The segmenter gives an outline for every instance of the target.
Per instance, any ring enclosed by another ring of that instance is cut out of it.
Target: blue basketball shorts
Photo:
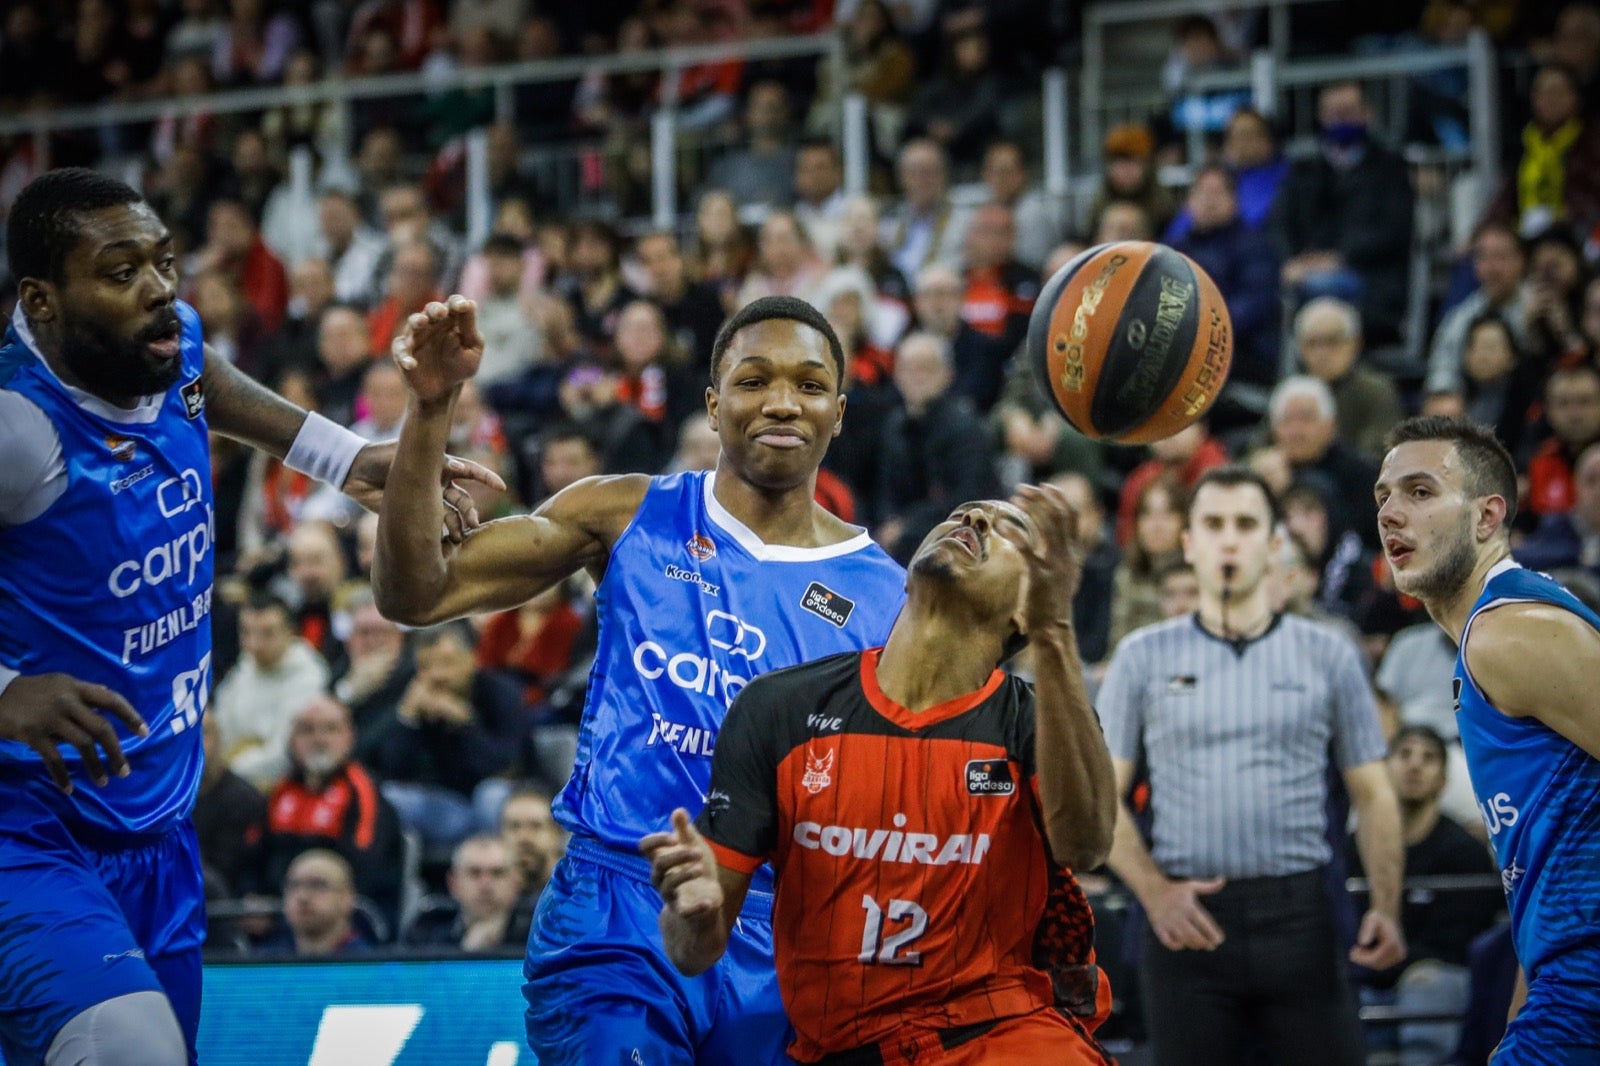
[[[200,859],[194,830],[188,821],[163,834],[117,841],[95,839],[92,845],[68,829],[57,816],[19,790],[6,794],[0,816],[0,1047],[8,1066],[30,1066],[41,1061],[58,1033],[74,1016],[99,1003],[139,991],[161,991],[167,996],[183,1029],[191,1063],[197,1062],[195,1047],[201,1003],[201,951],[205,933],[205,910]]]
[[[790,1064],[785,1050],[793,1038],[779,995],[773,960],[770,897],[753,893],[718,965],[696,977],[683,977],[666,956],[657,922],[662,900],[648,881],[648,865],[583,838],[575,838],[540,897],[524,966],[527,1037],[542,1066],[634,1066]]]

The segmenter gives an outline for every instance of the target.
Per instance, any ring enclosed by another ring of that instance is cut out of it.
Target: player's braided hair
[[[8,263],[12,277],[19,281],[26,278],[61,282],[66,255],[80,237],[82,215],[112,207],[143,201],[141,194],[126,183],[89,169],[73,167],[49,171],[26,186],[15,201],[9,216],[6,238]]]

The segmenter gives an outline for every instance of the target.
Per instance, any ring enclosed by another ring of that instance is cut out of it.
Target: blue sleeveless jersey
[[[1578,980],[1592,987],[1600,981],[1600,762],[1537,719],[1503,716],[1486,698],[1467,670],[1464,654],[1458,653],[1455,674],[1460,734],[1480,812],[1489,831],[1509,906],[1517,955],[1531,981],[1548,968],[1550,978]],[[1463,632],[1463,646],[1480,611],[1517,602],[1545,602],[1570,610],[1600,631],[1600,619],[1557,582],[1541,573],[1506,564],[1492,572]]]
[[[695,814],[705,803],[717,733],[733,698],[752,677],[768,671],[884,643],[904,599],[905,572],[864,534],[838,545],[813,550],[764,544],[712,497],[714,474],[694,472],[654,479],[635,517],[614,546],[596,597],[600,628],[573,776],[557,800],[555,817],[565,827],[635,856],[640,837],[665,829],[674,806]],[[770,874],[762,872],[753,888],[770,892]]]
[[[12,325],[0,350],[0,386],[26,397],[47,415],[59,436],[68,479],[63,494],[42,514],[18,527],[0,528],[0,663],[26,676],[56,672],[104,685],[128,699],[150,727],[148,738],[132,738],[120,720],[109,714],[132,772],[100,789],[83,776],[77,749],[60,747],[74,778],[74,793],[66,796],[53,785],[36,752],[18,742],[0,741],[0,790],[26,789],[71,826],[113,835],[163,832],[190,813],[202,766],[200,719],[210,688],[213,518],[209,452],[201,386],[204,341],[196,312],[180,302],[182,372],[152,421],[115,420],[81,406],[35,352],[25,326]],[[0,822],[17,805],[0,802]]]

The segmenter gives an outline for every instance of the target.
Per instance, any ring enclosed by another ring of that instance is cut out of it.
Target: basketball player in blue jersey
[[[374,504],[392,454],[288,403],[236,371],[205,345],[196,312],[178,300],[171,234],[132,188],[89,171],[61,169],[38,178],[20,194],[10,214],[6,248],[20,298],[0,351],[0,1048],[9,1066],[174,1066],[196,1061],[204,914],[200,864],[189,816],[202,769],[202,716],[210,685],[213,506],[207,427],[255,445]],[[460,463],[452,476],[496,480],[489,472]],[[467,499],[452,487],[451,502],[465,508]]]
[[[1523,975],[1505,1036],[1492,1061],[1497,1066],[1600,1064],[1600,698],[1600,618],[1548,576],[1521,568],[1511,558],[1507,536],[1518,501],[1513,461],[1491,432],[1462,419],[1423,417],[1406,420],[1393,431],[1376,487],[1381,539],[1398,589],[1419,599],[1459,648],[1454,679],[1461,742],[1508,900],[1515,946]]]
[[[866,536],[813,503],[816,472],[844,414],[842,349],[826,320],[806,303],[785,296],[759,299],[730,318],[714,342],[706,409],[723,449],[715,471],[654,478],[636,475],[590,478],[559,492],[530,515],[488,523],[446,550],[424,531],[437,528],[442,504],[419,486],[440,476],[455,395],[483,357],[473,302],[456,296],[411,317],[395,351],[413,392],[391,483],[381,508],[374,578],[381,609],[410,625],[516,606],[581,568],[595,576],[600,628],[574,773],[556,802],[556,819],[573,834],[566,857],[541,895],[525,968],[529,1043],[545,1066],[598,1063],[782,1063],[789,1033],[777,987],[772,952],[770,870],[758,875],[724,960],[697,978],[682,977],[666,957],[657,924],[659,901],[635,841],[666,822],[676,807],[698,810],[705,802],[718,730],[735,695],[758,673],[884,642],[904,597],[905,572]]]

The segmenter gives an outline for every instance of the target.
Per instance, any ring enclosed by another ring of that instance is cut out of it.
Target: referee
[[[1125,804],[1120,809],[1110,865],[1141,901],[1151,924],[1139,970],[1156,1066],[1235,1066],[1264,1042],[1277,1062],[1304,1066],[1361,1066],[1364,1054],[1354,998],[1346,981],[1324,869],[1332,857],[1325,811],[1330,753],[1342,773],[1358,817],[1357,844],[1373,889],[1350,960],[1380,970],[1406,957],[1398,916],[1403,854],[1397,803],[1384,765],[1386,746],[1359,653],[1347,637],[1312,620],[1272,613],[1263,579],[1272,551],[1278,509],[1266,482],[1248,468],[1227,465],[1205,473],[1194,488],[1182,544],[1200,585],[1199,611],[1136,631],[1117,647],[1097,700],[1122,796],[1142,749],[1148,768],[1153,818],[1151,850],[1147,850]]]

